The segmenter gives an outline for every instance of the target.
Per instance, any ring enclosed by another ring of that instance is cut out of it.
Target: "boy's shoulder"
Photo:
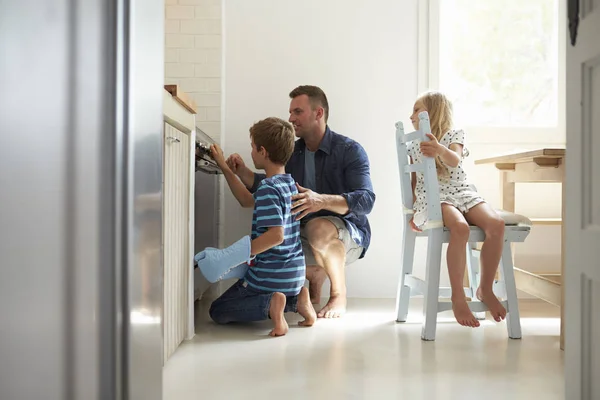
[[[291,191],[296,191],[296,184],[294,180],[289,173],[284,175],[278,175],[266,178],[261,181],[258,187],[257,192],[271,192],[275,191],[279,193],[287,193]]]

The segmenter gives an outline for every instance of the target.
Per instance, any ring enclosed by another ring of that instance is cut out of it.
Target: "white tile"
[[[212,5],[216,5],[221,4],[221,0],[178,0],[179,5],[205,5],[203,6]]]
[[[182,88],[186,93],[207,92],[206,88],[207,84],[206,80],[202,78],[184,78],[180,80]]]
[[[207,107],[206,110],[206,119],[207,121],[216,122],[221,121],[221,107]]]
[[[165,34],[165,43],[167,48],[195,48],[195,38],[193,35],[171,34]]]
[[[195,19],[195,7],[191,6],[171,5],[166,5],[166,19],[173,19],[180,20]]]
[[[178,20],[165,20],[165,32],[166,34],[173,33],[180,33],[180,21]]]
[[[350,299],[348,315],[339,320],[319,320],[311,329],[293,326],[298,319],[295,315],[286,315],[291,329],[286,336],[278,338],[267,337],[271,322],[217,326],[207,318],[207,303],[200,301],[197,313],[196,337],[179,348],[164,368],[163,387],[164,400],[211,399],[324,399],[341,400],[352,399],[385,400],[389,399],[446,400],[564,399],[563,353],[559,348],[559,309],[540,302],[521,304],[523,340],[507,339],[505,323],[497,324],[488,320],[478,330],[458,326],[447,313],[439,315],[436,342],[423,342],[420,338],[422,313],[419,308],[412,307],[408,322],[403,324],[394,323],[394,300]]]
[[[204,64],[202,65],[196,65],[195,68],[195,76],[198,77],[216,78],[221,76],[221,69],[220,65]]]
[[[208,57],[207,49],[202,49],[195,48],[191,49],[180,49],[180,61],[184,63],[205,64],[207,63]]]
[[[195,19],[221,19],[222,15],[222,5],[203,5],[195,7]]]
[[[194,77],[194,64],[170,63],[165,63],[165,72],[166,76],[175,78],[179,78]]]
[[[175,63],[179,62],[179,49],[175,49],[167,48],[165,50],[165,62],[168,63]]]
[[[196,101],[199,107],[203,106],[208,107],[217,107],[221,105],[221,93],[193,93],[194,98]]]
[[[219,78],[207,78],[205,79],[206,83],[206,90],[209,92],[221,92],[222,90],[221,83],[221,79]]]
[[[193,20],[187,20],[181,21],[181,33],[187,34],[208,35],[221,35],[221,21],[216,19],[195,19]]]
[[[222,35],[199,35],[195,37],[195,47],[200,48],[222,48]]]

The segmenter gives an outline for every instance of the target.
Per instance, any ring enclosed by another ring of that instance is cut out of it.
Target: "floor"
[[[181,345],[164,368],[164,400],[209,399],[214,400],[223,399],[232,400],[258,398],[262,400],[277,399],[341,399],[462,399],[564,399],[563,352],[559,350],[559,309],[538,300],[522,300],[521,305],[523,340],[507,339],[506,325],[487,320],[477,330],[457,326],[448,312],[439,315],[436,342],[420,341],[421,313],[419,299],[413,300],[408,322],[400,324],[394,322],[394,300],[350,299],[348,314],[341,320],[320,320],[311,328],[293,327],[285,337],[271,338],[267,336],[270,326],[269,322],[246,325],[218,326],[208,320],[206,303],[197,303],[197,333],[194,339]],[[287,322],[299,321],[295,314],[290,314]]]

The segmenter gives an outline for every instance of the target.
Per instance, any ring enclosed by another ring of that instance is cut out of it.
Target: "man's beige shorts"
[[[346,266],[358,260],[363,251],[363,247],[359,246],[352,238],[343,220],[338,217],[332,216],[316,217],[315,219],[325,219],[334,224],[338,232],[338,238],[344,245],[346,252]],[[306,265],[308,266],[313,265],[319,265],[316,261],[311,247],[309,246],[308,239],[306,238],[305,225],[301,227],[300,233]]]

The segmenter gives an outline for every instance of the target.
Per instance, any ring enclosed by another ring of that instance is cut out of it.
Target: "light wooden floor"
[[[436,342],[420,341],[421,310],[414,299],[408,323],[400,324],[394,322],[394,300],[351,299],[347,316],[340,320],[319,320],[313,328],[292,327],[286,337],[268,338],[269,322],[243,326],[217,326],[208,320],[205,303],[197,303],[198,329],[195,339],[183,344],[164,367],[164,400],[204,399],[319,399],[458,399],[462,400],[475,399],[564,399],[563,352],[559,350],[559,309],[538,300],[523,300],[521,304],[523,340],[507,339],[505,323],[497,324],[489,320],[483,322],[480,328],[473,330],[458,326],[448,312],[439,315]],[[292,313],[287,322],[299,320]]]

